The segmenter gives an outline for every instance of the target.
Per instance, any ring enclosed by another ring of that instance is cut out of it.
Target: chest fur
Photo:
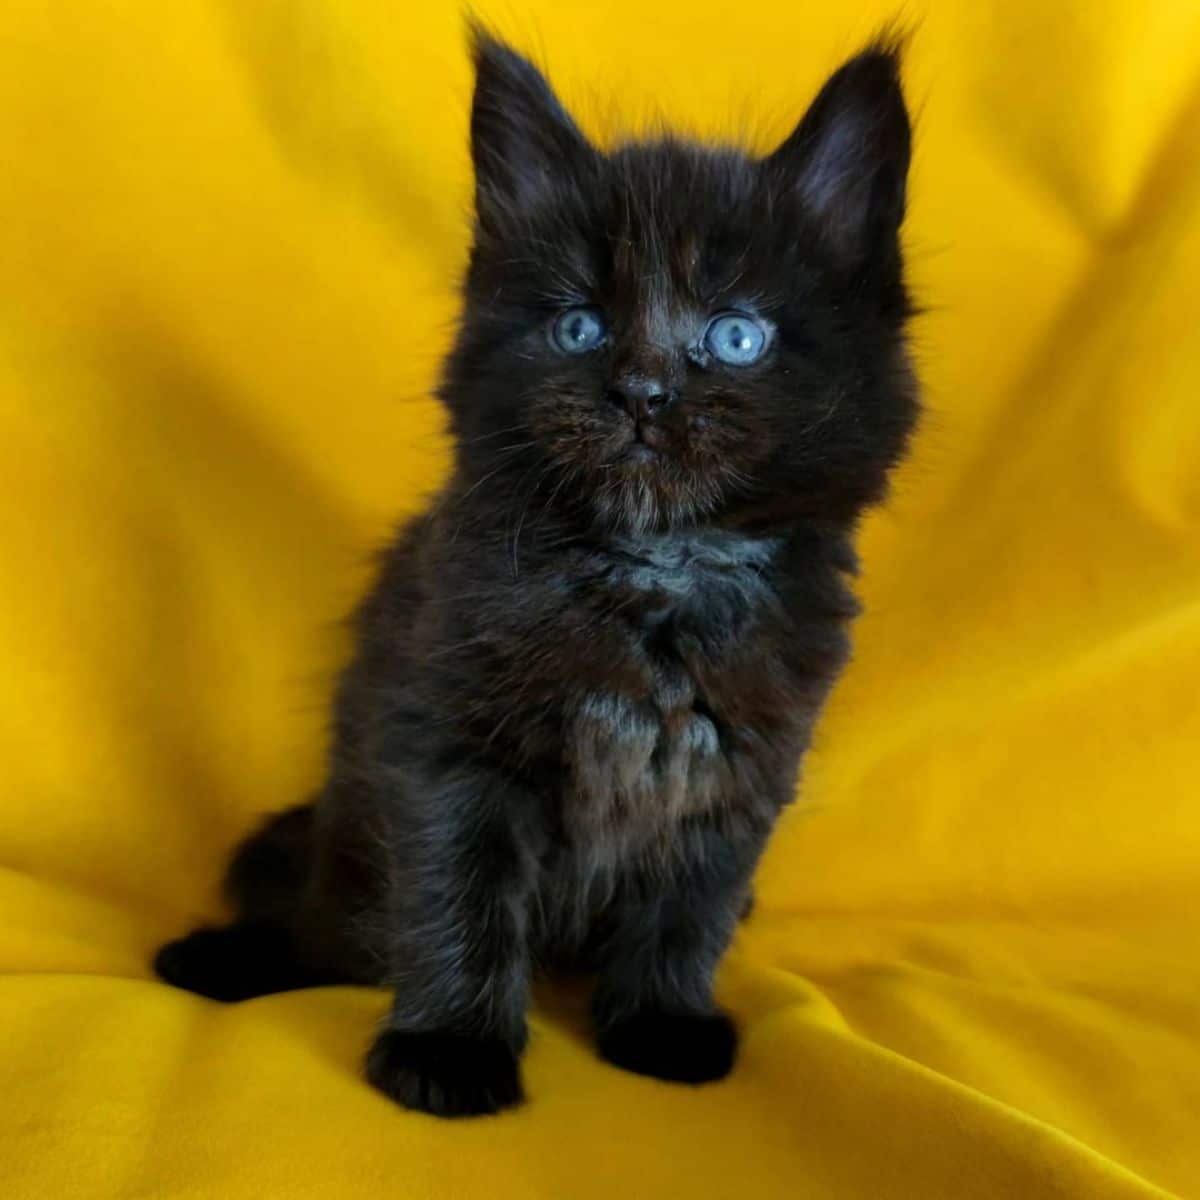
[[[746,739],[725,710],[726,685],[738,669],[738,654],[777,603],[770,581],[771,562],[777,548],[772,540],[713,535],[652,538],[617,546],[603,573],[605,607],[621,619],[628,656],[619,684],[590,688],[577,698],[567,720],[566,754],[573,793],[569,807],[581,835],[597,829],[625,830],[647,836],[686,815],[711,808],[735,788]]]

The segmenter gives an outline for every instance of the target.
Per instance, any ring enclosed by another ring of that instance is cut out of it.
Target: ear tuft
[[[892,250],[904,215],[906,184],[911,152],[911,129],[900,81],[901,39],[890,36],[871,45],[832,74],[795,130],[764,163],[796,195],[802,211],[840,268],[853,273],[876,255]]]
[[[506,214],[527,213],[559,175],[577,172],[596,154],[555,95],[542,73],[527,59],[476,23],[470,25],[470,35],[476,75],[471,117],[471,145],[476,181],[476,215],[482,227],[502,222]]]

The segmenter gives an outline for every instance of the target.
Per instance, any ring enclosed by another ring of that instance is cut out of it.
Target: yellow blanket
[[[337,622],[363,585],[369,549],[438,483],[446,457],[428,387],[447,339],[465,241],[467,65],[458,0],[91,0],[6,0],[0,17],[0,969],[0,1196],[25,1197],[732,1197],[1141,1197],[1200,1193],[1200,7],[1182,0],[932,0],[910,6],[909,92],[920,115],[908,242],[924,315],[915,332],[931,413],[891,505],[867,524],[857,658],[822,725],[805,798],[779,831],[762,874],[760,904],[723,969],[720,994],[742,1022],[745,1052],[728,1082],[692,1091],[618,1073],[592,1054],[577,993],[541,992],[527,1067],[529,1105],[507,1117],[452,1125],[396,1110],[359,1079],[360,1056],[385,995],[339,988],[222,1007],[154,983],[146,965],[156,943],[217,912],[222,857],[257,814],[295,801],[319,776],[328,685],[346,646]],[[498,0],[482,11],[539,56],[590,130],[654,118],[767,147],[790,127],[826,73],[897,9],[894,3]]]

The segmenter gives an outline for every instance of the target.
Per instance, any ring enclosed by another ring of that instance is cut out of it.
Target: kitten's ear
[[[540,199],[552,195],[555,182],[575,176],[597,155],[558,100],[543,75],[529,61],[476,25],[471,29],[476,76],[471,118],[471,145],[475,174],[476,215],[484,228],[503,223],[505,216],[524,217]]]
[[[906,182],[911,152],[911,130],[900,82],[900,57],[897,45],[878,44],[849,60],[829,79],[795,130],[764,162],[798,198],[805,219],[812,224],[841,269],[855,272],[877,254],[893,251],[904,214]]]

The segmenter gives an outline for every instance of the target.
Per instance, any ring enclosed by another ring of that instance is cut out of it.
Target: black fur
[[[519,1047],[498,1036],[481,1037],[387,1029],[375,1041],[367,1057],[366,1071],[368,1079],[389,1097],[409,1107],[449,1117],[491,1114],[523,1100],[519,1069]]]
[[[652,1009],[627,1016],[599,1029],[598,1047],[604,1058],[616,1065],[634,1072],[676,1082],[701,1083],[723,1078],[732,1069],[738,1036],[733,1022],[723,1013],[666,1012]]]
[[[370,1082],[404,1104],[447,1116],[491,1112],[518,1101],[530,973],[535,964],[596,971],[594,1013],[601,1054],[629,1070],[694,1084],[725,1075],[735,1059],[736,1031],[712,1000],[713,972],[750,897],[750,877],[779,811],[791,801],[816,716],[848,653],[853,530],[862,508],[880,498],[915,420],[917,399],[902,332],[909,310],[898,245],[910,135],[893,49],[875,46],[840,68],[784,145],[766,159],[666,138],[601,152],[584,139],[536,69],[506,46],[479,34],[472,130],[478,214],[461,327],[440,387],[456,439],[456,468],[438,504],[398,536],[358,617],[357,653],[341,681],[329,778],[315,803],[276,817],[240,849],[227,880],[238,921],[164,947],[156,966],[170,982],[222,999],[340,979],[391,985],[395,1002],[367,1062]],[[749,311],[769,333],[766,354],[752,366],[722,366],[702,341],[709,317],[725,309]],[[557,313],[583,303],[604,311],[609,339],[586,355],[562,355],[548,337]]]

